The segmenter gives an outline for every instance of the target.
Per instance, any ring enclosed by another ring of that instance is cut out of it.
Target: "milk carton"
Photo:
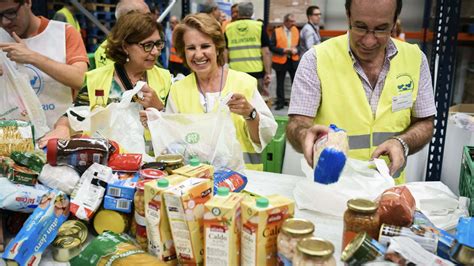
[[[281,226],[285,219],[293,217],[294,213],[294,201],[278,195],[273,195],[265,198],[251,198],[242,202],[242,214],[241,259],[241,265],[277,265],[277,236],[280,230]]]
[[[187,179],[187,177],[176,175],[171,175],[156,181],[152,181],[145,183],[144,192],[146,226],[148,241],[148,252],[166,263],[176,264],[176,252],[172,237],[167,213],[163,200],[163,191],[164,191],[178,184]]]
[[[204,261],[206,266],[240,265],[240,251],[241,213],[240,205],[245,196],[244,194],[234,193],[230,193],[228,187],[219,187],[217,195],[205,204],[204,225]]]
[[[176,251],[178,258],[180,264],[197,264],[203,262],[203,234],[202,236],[203,226],[202,220],[204,213],[204,205],[212,196],[212,180],[208,179],[194,178],[190,178],[172,188],[165,191],[163,195]]]

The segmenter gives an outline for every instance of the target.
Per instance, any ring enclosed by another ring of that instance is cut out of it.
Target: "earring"
[[[130,60],[128,56],[127,55],[126,62],[129,62]]]

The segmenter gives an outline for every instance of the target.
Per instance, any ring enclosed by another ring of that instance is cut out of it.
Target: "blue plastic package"
[[[247,183],[247,177],[237,172],[233,171],[229,169],[221,169],[214,172],[214,196],[217,192],[217,188],[222,186],[227,187],[228,187],[231,192],[239,192],[244,189]]]

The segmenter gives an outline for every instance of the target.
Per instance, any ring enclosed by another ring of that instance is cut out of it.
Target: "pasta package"
[[[145,251],[134,245],[131,239],[126,234],[117,234],[110,231],[106,231],[95,238],[77,257],[76,255],[70,262],[71,266],[105,266],[103,265],[118,266],[143,265],[152,266],[167,265]]]
[[[34,130],[32,124],[28,122],[17,120],[0,120],[0,156],[9,156],[13,151],[28,152],[32,152],[34,149]]]

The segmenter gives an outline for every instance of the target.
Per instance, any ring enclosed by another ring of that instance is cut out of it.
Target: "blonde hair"
[[[185,44],[183,38],[184,34],[190,29],[194,29],[210,37],[216,47],[217,55],[217,62],[219,66],[223,66],[225,63],[224,55],[225,45],[225,39],[220,26],[216,19],[208,14],[203,13],[199,13],[186,16],[182,22],[178,24],[174,30],[173,35],[173,43],[175,47],[178,54],[181,58],[185,58]],[[186,60],[184,60],[184,64],[187,66]]]

